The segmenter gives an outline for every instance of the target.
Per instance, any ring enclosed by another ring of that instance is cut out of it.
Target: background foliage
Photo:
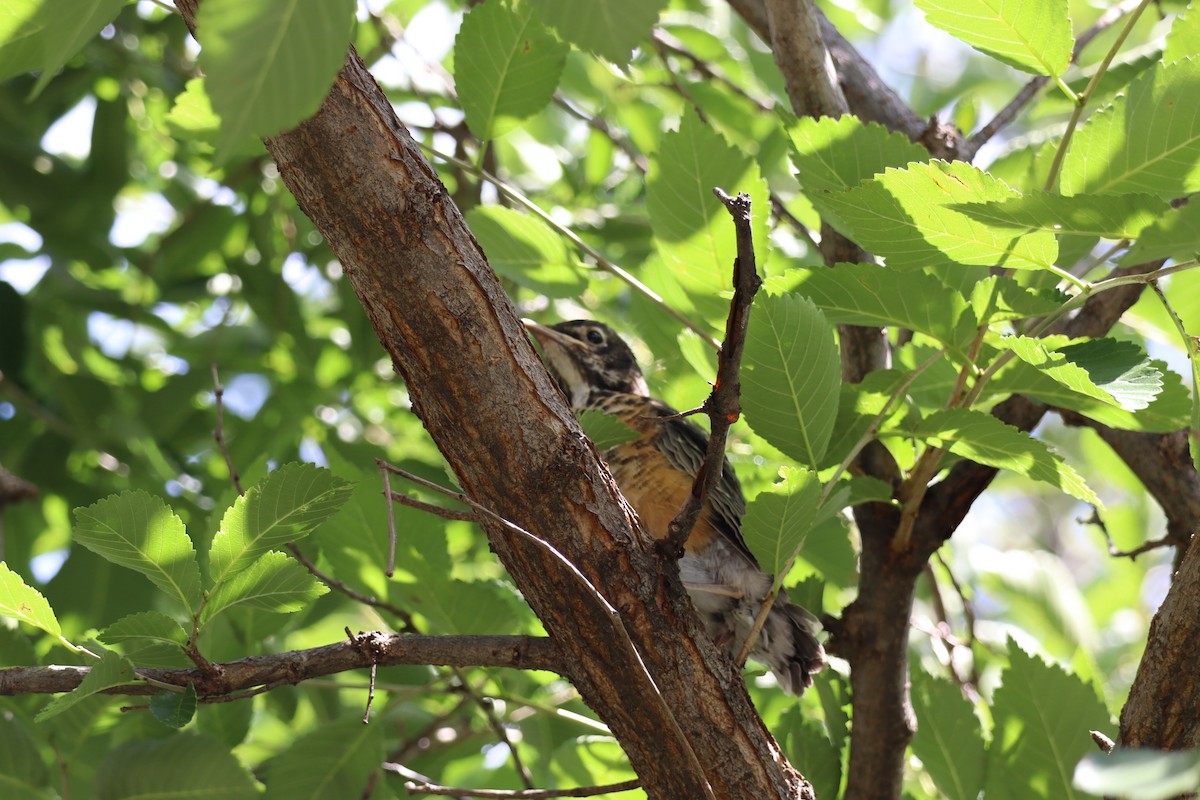
[[[1034,339],[1038,323],[1119,264],[1192,256],[1200,246],[1196,206],[1171,203],[1200,188],[1199,13],[1166,3],[1101,32],[1071,66],[1071,42],[1104,11],[1090,2],[1043,3],[1011,20],[1010,37],[979,39],[959,3],[860,2],[821,6],[922,116],[939,113],[969,132],[980,127],[1036,72],[1056,78],[971,164],[937,162],[905,137],[850,119],[795,120],[770,53],[731,9],[717,0],[325,3],[203,1],[198,22],[201,51],[173,10],[145,0],[20,0],[0,15],[0,466],[38,487],[38,497],[3,508],[0,613],[23,622],[0,627],[0,665],[97,664],[91,685],[54,700],[28,695],[0,700],[0,783],[12,797],[123,797],[151,788],[192,786],[218,796],[340,797],[405,795],[406,769],[451,785],[510,788],[608,783],[633,777],[615,742],[564,682],[549,673],[404,667],[380,669],[372,725],[361,726],[366,675],[344,674],[230,703],[129,710],[96,690],[129,680],[129,666],[185,666],[184,641],[213,662],[338,642],[345,627],[445,633],[540,633],[540,629],[473,526],[397,508],[397,573],[386,578],[385,510],[373,461],[378,455],[441,484],[449,479],[335,259],[286,191],[258,142],[315,111],[340,65],[348,35],[440,172],[521,312],[542,320],[594,316],[630,336],[656,396],[685,409],[705,398],[726,311],[735,238],[713,185],[753,197],[759,266],[768,283],[753,310],[744,374],[745,422],[735,426],[729,455],[752,502],[747,534],[765,564],[780,566],[804,543],[786,584],[833,615],[856,597],[856,536],[842,519],[812,511],[816,471],[832,506],[888,497],[879,484],[834,475],[869,430],[908,471],[930,447],[1006,470],[928,569],[911,628],[912,698],[920,723],[905,787],[910,797],[1066,797],[1090,728],[1111,733],[1171,569],[1167,550],[1114,560],[1089,516],[1092,503],[1120,550],[1161,536],[1163,518],[1136,477],[1090,431],[1048,422],[1031,439],[983,412],[1017,391],[1125,430],[1170,431],[1190,425],[1193,366],[1179,332],[1200,330],[1196,273],[1181,270],[1158,284],[1169,306],[1148,292],[1105,340]],[[848,738],[848,684],[837,662],[799,702],[785,697],[751,664],[747,684],[767,725],[823,798],[839,795]],[[893,325],[893,367],[841,387],[833,324]],[[826,269],[813,240],[821,216],[888,264]],[[213,366],[225,386],[223,432],[250,494],[240,500],[212,434],[216,421]],[[294,541],[319,570],[388,606],[357,604],[275,551]],[[1069,148],[1059,146],[1075,107],[1062,90],[1086,91],[1087,105]]]

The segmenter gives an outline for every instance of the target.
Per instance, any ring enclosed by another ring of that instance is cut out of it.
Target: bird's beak
[[[552,347],[557,347],[566,350],[580,350],[585,349],[583,343],[555,329],[527,318],[522,318],[522,322],[543,350],[547,350]]]

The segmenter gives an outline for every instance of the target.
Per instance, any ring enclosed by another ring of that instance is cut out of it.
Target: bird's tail
[[[799,696],[814,682],[812,676],[826,665],[825,652],[816,635],[823,629],[818,619],[806,609],[789,601],[785,591],[781,590],[749,655],[753,659],[767,666],[786,692]]]

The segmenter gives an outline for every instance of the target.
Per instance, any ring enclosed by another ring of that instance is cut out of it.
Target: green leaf
[[[750,317],[743,360],[742,381],[742,404],[747,422],[753,430],[777,448],[807,466],[818,465],[830,440],[837,414],[840,382],[840,358],[831,327],[822,314],[810,301],[795,294],[764,298],[755,304]]]
[[[129,798],[164,798],[185,797],[189,800],[259,800],[261,796],[257,782],[226,746],[207,736],[191,734],[178,734],[161,739],[130,742],[121,746],[109,755],[96,772],[93,787],[95,800],[125,800]]]
[[[1168,210],[1152,225],[1145,229],[1126,255],[1118,263],[1123,266],[1143,263],[1163,258],[1174,258],[1179,260],[1196,257],[1200,252],[1200,202],[1191,202],[1179,208]]]
[[[773,727],[780,739],[781,746],[791,762],[800,766],[819,798],[838,798],[842,775],[841,752],[833,744],[819,721],[804,717],[799,708],[794,706],[784,714],[779,728]]]
[[[807,470],[785,467],[780,470],[782,480],[766,488],[751,500],[742,522],[742,531],[746,544],[765,572],[778,576],[785,565],[802,546],[817,519],[822,487],[815,474]]]
[[[37,69],[44,60],[44,40],[48,38],[47,30],[52,17],[39,13],[43,5],[42,0],[9,0],[0,6],[0,79]],[[51,32],[55,29],[49,26]]]
[[[182,692],[165,691],[154,695],[150,698],[149,705],[150,710],[154,717],[164,724],[175,729],[180,729],[187,725],[194,716],[197,708],[197,695],[193,685],[188,684]]]
[[[263,800],[341,800],[362,795],[370,777],[378,768],[383,757],[382,728],[380,723],[365,725],[359,718],[323,724],[298,739],[284,752],[270,762],[268,767],[267,791]]]
[[[1194,113],[1197,87],[1200,83],[1200,59],[1182,59],[1148,72],[1134,81],[1125,95],[1117,97],[1113,103],[1093,114],[1078,131],[1063,161],[1061,183],[1063,194],[1110,194],[1142,192],[1170,199],[1200,190],[1200,116]]]
[[[552,98],[570,48],[555,38],[538,20],[531,5],[523,4],[516,11],[504,0],[491,1],[473,6],[464,17],[455,42],[455,83],[468,127],[482,141],[494,139],[518,126],[521,121],[543,109]]]
[[[767,238],[765,223],[769,207],[769,194],[756,164],[743,152],[730,146],[715,130],[701,122],[696,113],[688,108],[682,116],[678,131],[664,134],[659,152],[651,165],[646,188],[646,207],[658,249],[674,277],[696,294],[711,296],[731,289],[733,262],[736,255],[735,229],[729,213],[713,192],[714,187],[751,194],[754,215],[753,227],[754,240],[762,254]]]
[[[1009,229],[1095,236],[1114,240],[1138,237],[1141,232],[1169,210],[1169,204],[1161,198],[1144,194],[1066,196],[1041,190],[997,203],[961,204],[953,208],[967,216],[996,227]]]
[[[1194,750],[1168,752],[1146,748],[1122,748],[1109,753],[1089,752],[1076,766],[1072,782],[1076,789],[1100,796],[1119,796],[1128,800],[1165,800],[1194,792],[1200,785],[1200,753]]]
[[[916,668],[913,675],[912,704],[918,720],[917,733],[912,743],[913,754],[919,758],[934,781],[948,798],[976,798],[984,786],[985,744],[981,724],[971,704],[963,697],[961,689],[947,681],[934,679],[923,670]]]
[[[90,506],[75,510],[74,541],[113,563],[144,574],[160,589],[188,609],[194,610],[201,600],[200,575],[195,552],[182,522],[162,500],[143,491],[138,490],[110,496]]]
[[[5,562],[0,561],[0,614],[25,622],[38,628],[55,637],[62,637],[61,628],[54,612],[45,598],[40,592],[24,583],[23,579],[9,568]]]
[[[36,19],[31,22],[31,27],[37,27],[40,22],[43,29],[37,37],[41,58],[39,65],[42,72],[33,91],[33,96],[39,94],[60,69],[105,27],[115,19],[127,0],[43,0],[38,9]]]
[[[1088,731],[1111,729],[1111,721],[1108,712],[1092,687],[1082,682],[1079,678],[1026,653],[1010,640],[1008,651],[1009,664],[1002,677],[1003,684],[995,691],[992,709],[994,724],[992,741],[988,754],[988,777],[985,795],[992,800],[1011,798],[1050,797],[1072,800],[1082,796],[1071,784],[1071,774],[1077,761],[1095,748]]]
[[[890,167],[899,168],[914,162],[923,162],[929,159],[928,151],[901,134],[892,132],[877,123],[864,123],[855,116],[797,118],[782,108],[777,108],[792,145],[792,158],[796,171],[796,176],[806,193],[848,190]]]
[[[284,553],[269,550],[231,578],[219,584],[210,595],[201,616],[201,621],[207,623],[224,611],[239,605],[280,613],[299,611],[313,600],[329,591],[328,587],[316,580],[304,567]]]
[[[555,28],[562,37],[582,49],[590,51],[618,65],[624,65],[629,61],[633,48],[648,39],[661,11],[667,4],[666,0],[531,0],[532,5],[545,23]]]
[[[640,434],[629,427],[618,417],[600,410],[587,410],[578,415],[580,425],[584,432],[595,445],[597,449],[602,451],[615,446],[638,438]]]
[[[0,787],[4,788],[7,797],[17,800],[47,800],[58,796],[42,789],[46,784],[48,772],[46,764],[33,737],[18,716],[0,715]]]
[[[1169,64],[1194,55],[1200,51],[1200,7],[1192,5],[1183,10],[1176,18],[1167,37],[1162,56],[1163,64]]]
[[[222,518],[221,527],[211,543],[209,570],[215,586],[223,583],[271,548],[301,539],[307,536],[340,508],[350,497],[352,486],[326,470],[307,463],[290,463],[274,471],[238,499]]]
[[[1043,231],[1023,235],[974,220],[956,209],[962,204],[1001,201],[1020,195],[1002,182],[965,163],[936,161],[926,164],[911,164],[906,170],[891,169],[847,192],[809,196],[820,212],[831,217],[836,227],[866,248],[887,258],[889,267],[914,269],[941,264],[948,260],[958,264],[1040,270],[1053,264],[1058,252],[1054,235]]]
[[[988,385],[984,396],[1014,394],[1025,394],[1051,406],[1072,410],[1111,427],[1124,430],[1164,433],[1180,430],[1188,426],[1191,410],[1191,399],[1179,376],[1160,361],[1150,361],[1151,365],[1161,374],[1162,388],[1149,406],[1134,413],[1115,406],[1111,403],[1090,398],[1071,390],[1024,362],[1014,362],[1002,369]]]
[[[964,314],[970,314],[969,335],[973,335],[975,327],[974,317],[964,297],[932,276],[924,273],[907,273],[870,264],[839,263],[832,268],[818,268],[808,271],[806,279],[796,290],[810,299],[822,310],[829,321],[838,324],[903,327],[924,333],[954,349],[966,344],[956,332]]]
[[[59,714],[83,700],[99,693],[108,688],[130,684],[136,682],[137,678],[133,664],[125,658],[110,651],[103,654],[100,660],[94,664],[78,686],[70,692],[57,696],[36,714],[35,721],[42,722]]]
[[[991,275],[972,287],[970,302],[977,320],[984,322],[997,322],[1007,320],[1014,320],[1046,315],[1056,310],[1070,298],[1055,289],[1036,291],[1021,285],[1012,278],[1000,275]]]
[[[944,448],[957,455],[985,465],[1008,470],[1030,478],[1048,483],[1081,500],[1102,508],[1101,501],[1074,470],[1066,464],[1043,443],[983,412],[965,409],[951,409],[934,413],[923,420],[916,432],[917,437],[933,445]]]
[[[177,621],[166,615],[155,611],[145,611],[125,616],[107,627],[97,638],[104,644],[119,647],[126,656],[137,663],[147,666],[168,667],[183,666],[191,663],[181,651],[187,640],[187,634]]]
[[[217,148],[219,160],[228,157],[248,139],[274,136],[315,114],[345,60],[356,6],[354,0],[327,0],[317,3],[298,3],[293,0],[262,0],[250,4],[236,0],[204,0],[196,17],[197,37],[202,46],[199,63],[207,79],[206,86],[214,109],[223,119]]]
[[[1023,71],[1050,76],[1060,76],[1069,65],[1073,42],[1067,0],[1040,0],[1034,3],[1013,3],[1000,0],[917,0],[916,5],[926,13],[929,22],[975,48]]]
[[[1018,336],[999,339],[999,345],[1014,352],[1020,359],[1074,392],[1133,411],[1147,407],[1162,388],[1162,373],[1155,369],[1141,348],[1131,343],[1108,339],[1095,340],[1067,346],[1055,345],[1056,339],[1039,339]]]
[[[482,247],[492,268],[499,274],[548,297],[557,298],[578,297],[587,286],[587,279],[582,273],[578,262],[560,235],[538,218],[499,206],[477,206],[466,213],[467,225]]]

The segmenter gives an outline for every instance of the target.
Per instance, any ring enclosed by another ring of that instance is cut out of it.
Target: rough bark
[[[705,635],[676,576],[661,570],[611,479],[539,361],[510,302],[453,203],[357,55],[353,51],[315,117],[265,143],[288,187],[336,253],[378,336],[408,387],[413,406],[467,493],[479,503],[530,532],[532,538],[513,534],[501,526],[487,526],[491,545],[565,657],[572,682],[618,737],[650,798],[811,797],[811,788],[784,758],[752,706],[740,676]],[[191,25],[197,0],[177,2]]]

